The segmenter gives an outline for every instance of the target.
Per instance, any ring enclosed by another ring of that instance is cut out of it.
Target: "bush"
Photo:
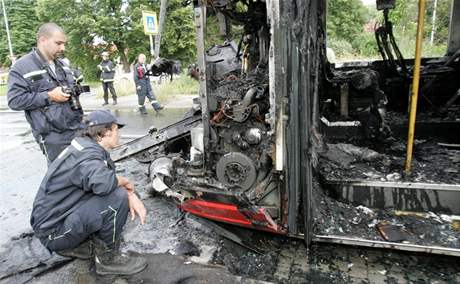
[[[135,94],[135,86],[134,81],[126,78],[120,78],[114,81],[114,88],[118,97],[120,97]],[[98,99],[103,97],[103,92],[102,83],[99,81],[92,81],[87,83],[90,87],[91,89],[91,93],[95,95]],[[109,96],[111,96],[110,93]]]
[[[375,35],[372,33],[366,33],[356,36],[351,45],[356,52],[357,53],[361,55],[369,57],[370,56],[375,56],[379,54],[377,44],[375,39]]]
[[[154,85],[154,91],[157,96],[164,98],[173,96],[178,95],[185,95],[198,94],[199,87],[199,83],[186,74],[184,71],[179,77],[175,77],[171,83],[169,79],[159,85]]]
[[[355,52],[352,46],[348,41],[341,39],[328,39],[327,46],[328,47],[332,49],[337,57],[345,57],[353,55]]]
[[[158,78],[154,78],[152,82],[153,91],[157,99],[161,101],[173,100],[176,95],[191,95],[198,94],[199,86],[198,81],[191,79],[185,72],[174,78],[172,82],[168,80],[164,81],[160,84],[158,84]],[[113,83],[118,97],[137,94],[136,93],[134,81],[129,77],[124,78],[119,78]],[[103,98],[103,91],[101,82],[97,81],[87,82],[91,88],[91,92],[96,95],[97,98]]]

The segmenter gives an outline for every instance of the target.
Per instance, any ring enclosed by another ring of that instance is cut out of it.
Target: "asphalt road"
[[[136,221],[128,221],[125,232],[123,250],[148,254],[151,264],[145,273],[129,278],[101,278],[96,275],[90,261],[75,261],[31,279],[33,283],[174,283],[166,281],[172,272],[167,270],[155,270],[155,264],[160,260],[170,261],[169,255],[181,254],[179,248],[188,240],[196,249],[199,255],[176,259],[181,265],[193,262],[217,265],[234,274],[255,279],[286,283],[460,283],[460,269],[456,259],[396,252],[317,244],[313,246],[308,255],[302,242],[238,229],[232,230],[253,239],[253,244],[262,250],[263,254],[256,254],[229,241],[216,234],[213,230],[200,223],[198,218],[187,215],[183,217],[178,209],[172,204],[159,197],[152,197],[147,172],[148,165],[141,164],[134,160],[128,160],[117,165],[118,173],[128,177],[133,181],[148,209],[147,222],[143,227]],[[23,113],[4,110],[0,110],[0,182],[2,186],[2,197],[0,201],[0,248],[15,243],[11,239],[31,231],[29,220],[33,199],[46,169],[46,162],[34,141]],[[118,106],[108,106],[112,111],[128,125],[121,130],[122,137],[134,137],[145,134],[146,130],[153,124],[160,128],[181,119],[191,101],[191,97],[180,101],[176,101],[166,104],[167,108],[157,115],[151,110],[145,117],[137,112],[131,101],[127,99]],[[5,280],[0,280],[0,283],[20,283],[25,281],[19,275]],[[98,107],[98,101],[91,97],[91,104],[87,103],[86,109]],[[226,283],[256,283],[251,281],[245,282],[240,278],[233,278]],[[157,278],[152,278],[155,273]]]

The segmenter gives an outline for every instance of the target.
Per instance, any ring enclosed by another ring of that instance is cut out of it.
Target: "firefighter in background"
[[[143,114],[148,114],[144,105],[146,96],[148,98],[154,110],[157,112],[161,111],[165,107],[161,106],[154,96],[149,77],[151,73],[149,69],[145,63],[147,57],[143,54],[139,54],[138,58],[138,62],[134,66],[134,80],[136,87],[136,92],[138,96],[139,111]]]
[[[100,79],[102,82],[103,89],[104,93],[104,101],[103,106],[108,105],[108,92],[110,89],[110,92],[112,96],[113,101],[113,105],[117,105],[117,98],[115,90],[113,85],[115,73],[115,69],[116,65],[110,60],[109,61],[109,56],[108,52],[104,52],[102,54],[101,53],[102,59],[101,63],[97,66],[98,68],[101,72]]]

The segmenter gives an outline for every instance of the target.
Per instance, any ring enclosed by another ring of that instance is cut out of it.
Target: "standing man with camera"
[[[103,60],[101,62],[97,67],[101,72],[100,79],[102,83],[104,94],[104,101],[103,106],[108,105],[108,93],[109,89],[112,96],[113,101],[113,105],[117,105],[117,98],[113,83],[114,82],[115,70],[116,65],[110,60],[109,61],[109,56],[108,52],[103,52],[101,55]]]
[[[17,61],[12,67],[9,73],[7,98],[9,107],[14,110],[24,110],[26,118],[31,126],[34,137],[40,146],[49,163],[53,161],[71,142],[80,126],[83,112],[74,91],[75,83],[71,69],[58,57],[62,55],[65,49],[66,37],[62,28],[54,23],[45,23],[39,29],[36,36],[37,47]]]

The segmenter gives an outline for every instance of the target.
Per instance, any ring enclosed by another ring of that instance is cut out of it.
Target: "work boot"
[[[145,115],[148,114],[146,109],[145,106],[141,106],[143,107],[139,107],[139,111],[140,113]]]
[[[100,275],[130,275],[138,273],[145,269],[147,265],[145,258],[141,257],[132,256],[128,256],[120,252],[119,248],[120,242],[118,241],[113,245],[109,247],[101,240],[94,238],[95,257],[95,261],[96,273]]]
[[[117,105],[117,100],[115,99],[113,99],[113,105]]]
[[[162,105],[160,105],[160,106],[156,108],[154,106],[155,111],[158,112],[160,112],[163,108],[164,110],[164,106]]]
[[[89,259],[93,257],[94,255],[94,251],[92,242],[90,240],[86,240],[80,244],[76,247],[75,248],[57,251],[55,252],[58,254],[65,257],[75,258],[82,259]]]
[[[101,105],[104,106],[105,106],[109,104],[108,101],[103,101],[105,102]]]

